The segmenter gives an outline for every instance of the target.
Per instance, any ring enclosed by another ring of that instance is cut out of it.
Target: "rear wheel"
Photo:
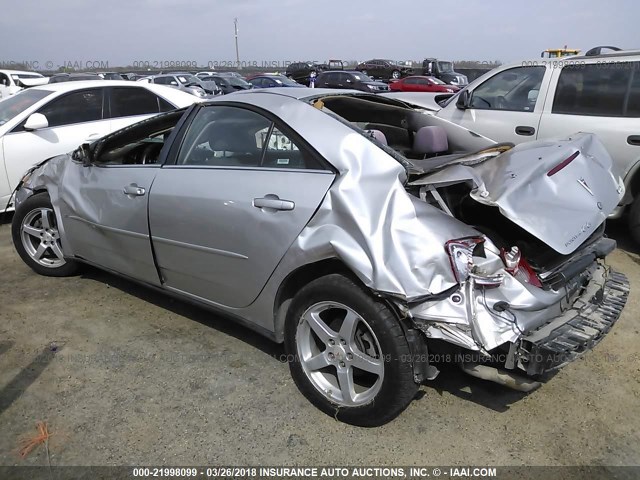
[[[638,244],[640,244],[640,193],[634,200],[629,211],[628,219],[628,223],[631,236],[634,241]]]
[[[381,301],[372,297],[364,288],[345,276],[332,274],[309,283],[294,298],[287,318],[285,342],[292,377],[300,390],[312,403],[326,413],[344,422],[361,426],[377,426],[387,423],[404,410],[414,397],[419,387],[414,380],[409,347],[403,331],[394,313]]]
[[[17,210],[12,221],[12,236],[14,245],[19,255],[30,268],[41,275],[52,276],[69,276],[74,274],[78,271],[79,263],[64,258],[61,246],[60,235],[54,210],[51,204],[48,193],[41,193],[28,198]]]

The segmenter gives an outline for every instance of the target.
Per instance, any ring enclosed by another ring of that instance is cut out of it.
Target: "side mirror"
[[[472,96],[470,92],[471,91],[465,89],[465,90],[461,91],[459,95],[456,103],[456,107],[463,110],[469,109],[471,106],[471,100]]]
[[[24,125],[24,129],[30,131],[46,128],[49,126],[47,118],[42,114],[38,113],[34,113],[29,116],[26,121]]]
[[[91,156],[89,147],[89,143],[84,143],[77,148],[77,149],[73,151],[72,156],[73,159],[82,163],[83,167],[91,166]]]

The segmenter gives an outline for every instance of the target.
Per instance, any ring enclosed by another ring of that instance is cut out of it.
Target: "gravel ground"
[[[281,347],[228,320],[105,273],[93,269],[78,277],[57,279],[38,276],[25,266],[13,250],[7,216],[0,225],[0,465],[47,465],[46,453],[41,447],[22,460],[16,455],[20,436],[35,432],[35,421],[46,420],[52,432],[49,456],[52,465],[276,465],[280,464],[383,465],[640,465],[640,365],[638,312],[640,276],[640,258],[619,226],[609,232],[622,243],[610,257],[610,264],[628,275],[632,286],[629,302],[613,332],[583,359],[568,365],[536,392],[526,395],[466,376],[457,370],[445,371],[434,381],[422,388],[422,394],[399,418],[382,428],[364,429],[342,424],[321,413],[299,394],[290,377]]]

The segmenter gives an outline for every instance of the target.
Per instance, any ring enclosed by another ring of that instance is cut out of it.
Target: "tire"
[[[401,72],[397,70],[394,70],[391,74],[391,78],[394,79],[399,79],[401,76]]]
[[[285,326],[285,347],[292,377],[302,394],[323,412],[349,424],[366,427],[380,426],[392,420],[404,410],[416,395],[420,385],[415,383],[408,342],[395,314],[385,303],[373,297],[366,289],[341,274],[331,274],[312,281],[296,294],[290,307]],[[349,378],[354,388],[349,386]]]
[[[635,197],[635,198],[630,208],[628,216],[628,225],[630,232],[632,238],[637,245],[640,245],[640,195]]]
[[[61,247],[59,232],[57,226],[57,220],[47,192],[31,196],[19,206],[14,215],[12,222],[12,237],[15,248],[22,259],[29,267],[37,273],[46,276],[61,277],[75,275],[79,270],[78,262],[64,258]]]

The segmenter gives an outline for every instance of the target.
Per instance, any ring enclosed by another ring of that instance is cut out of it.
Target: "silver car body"
[[[506,272],[499,248],[476,229],[406,191],[407,171],[390,153],[357,128],[335,118],[317,99],[339,95],[358,100],[360,93],[334,90],[272,89],[268,92],[242,92],[211,101],[208,105],[236,105],[270,112],[304,139],[332,167],[321,170],[254,169],[147,165],[120,167],[86,166],[66,155],[55,158],[33,171],[17,194],[18,205],[34,192],[48,190],[57,218],[65,257],[74,257],[221,310],[278,341],[283,341],[283,325],[289,300],[288,283],[299,272],[341,264],[373,292],[388,299],[428,336],[475,351],[487,352],[499,346],[539,333],[544,325],[564,325],[609,279],[607,268],[595,260],[581,273],[591,278],[587,291],[572,284],[555,290],[537,288]],[[486,162],[464,156],[453,160],[450,166],[428,170],[411,181],[415,188],[461,183],[470,184],[476,202],[497,206],[504,215],[564,256],[572,254],[596,230],[624,193],[621,181],[610,173],[611,159],[594,136],[582,134],[564,140],[523,145]],[[484,237],[484,258],[473,257],[481,272],[459,283],[445,248],[450,239]],[[416,111],[409,114],[415,125],[439,125],[446,129],[451,143],[472,144],[480,149],[494,142],[451,123]],[[269,196],[292,201],[296,208],[283,212],[255,207],[255,199]],[[555,178],[544,173],[573,152],[579,152],[574,162]],[[503,301],[512,307],[515,320],[497,314],[492,309]],[[498,288],[483,288],[482,281],[500,278]],[[139,196],[123,194],[123,186],[142,189]],[[592,327],[594,338],[609,329]]]

